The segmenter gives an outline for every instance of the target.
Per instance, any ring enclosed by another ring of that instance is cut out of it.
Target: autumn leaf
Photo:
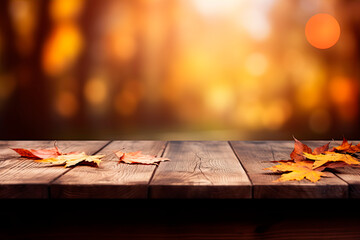
[[[153,165],[157,165],[160,163],[159,162],[171,160],[167,158],[158,157],[151,155],[145,155],[140,152],[142,151],[132,152],[127,153],[120,151],[118,151],[115,153],[118,158],[119,156],[119,163],[122,162],[129,164],[138,163],[138,164]]]
[[[267,168],[263,169],[266,170],[270,170],[274,172],[281,172],[283,173],[279,179],[275,180],[275,182],[280,182],[296,180],[299,181],[303,179],[306,179],[312,182],[317,182],[322,176],[326,176],[326,173],[316,170],[312,169],[313,163],[314,162],[308,161],[303,161],[299,162],[280,162],[280,164]]]
[[[343,138],[343,141],[341,145],[333,148],[333,149],[330,150],[333,151],[340,153],[355,153],[360,152],[360,144],[354,145],[353,145],[346,140],[344,136]]]
[[[315,148],[313,152],[312,149],[305,144],[301,143],[300,141],[295,138],[294,139],[295,142],[294,149],[290,155],[290,157],[293,161],[298,162],[306,160],[306,157],[302,154],[305,153],[317,155],[325,152],[328,151],[330,142],[322,146]]]
[[[34,159],[40,159],[56,157],[63,154],[59,151],[59,150],[55,144],[53,149],[33,149],[15,148],[10,148],[13,150],[17,152],[22,157]]]
[[[319,167],[316,168],[317,171],[324,171],[326,169],[331,169],[342,168],[350,165],[344,162],[328,162],[324,164]],[[356,167],[359,165],[352,165],[352,167]],[[360,168],[360,165],[359,166]]]
[[[76,165],[83,162],[93,163],[97,165],[98,167],[101,161],[101,159],[106,155],[95,155],[91,156],[86,154],[83,152],[79,153],[74,153],[56,156],[57,157],[48,158],[40,160],[36,160],[36,162],[44,163],[48,163],[56,165],[60,165],[65,164],[65,167],[68,167]]]
[[[356,145],[353,145],[344,138],[342,144],[329,150],[329,146],[330,142],[313,150],[305,144],[294,138],[295,144],[294,149],[290,155],[291,160],[284,160],[270,161],[270,162],[280,163],[264,170],[270,170],[276,172],[281,172],[283,173],[277,181],[283,182],[284,181],[297,180],[299,181],[305,178],[313,182],[317,182],[322,176],[326,176],[323,171],[330,168],[334,169],[351,165],[353,167],[360,167],[360,161],[354,157],[353,153],[360,152],[360,144]]]
[[[348,154],[344,154],[332,152],[326,152],[325,154],[313,155],[314,154],[303,153],[306,158],[309,159],[314,160],[313,167],[311,168],[315,169],[329,162],[343,162],[349,165],[356,164],[360,164],[360,162],[355,158]]]

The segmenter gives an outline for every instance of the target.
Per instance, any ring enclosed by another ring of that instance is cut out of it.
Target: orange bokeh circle
[[[317,48],[322,49],[326,49],[331,47],[336,44],[340,37],[340,26],[337,20],[329,14],[321,13],[313,16],[309,19],[306,25],[305,30],[305,34],[308,41],[311,45]]]

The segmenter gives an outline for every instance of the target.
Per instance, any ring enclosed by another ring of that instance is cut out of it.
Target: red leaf
[[[343,141],[341,145],[333,148],[330,150],[333,151],[341,153],[355,153],[360,152],[360,144],[354,145],[353,145],[346,140],[344,136],[343,139]]]
[[[56,157],[60,155],[61,155],[61,153],[57,147],[55,145],[54,149],[29,149],[17,148],[13,148],[11,149],[17,152],[17,153],[21,155],[21,157],[36,159],[42,159]]]
[[[313,152],[314,155],[322,154],[323,153],[327,151],[328,151],[330,142],[320,147],[315,148]]]
[[[312,153],[312,152],[311,148],[304,144],[299,141],[294,137],[295,145],[294,144],[294,149],[290,155],[291,159],[295,161],[296,162],[301,161],[303,161],[307,158],[303,156],[304,151],[305,152],[308,153]]]
[[[315,170],[322,171],[327,168],[328,169],[342,168],[350,165],[344,162],[329,162],[317,168],[315,168]],[[354,167],[353,165],[352,167]]]
[[[291,159],[296,162],[302,161],[306,160],[306,158],[303,154],[303,153],[307,153],[315,155],[318,155],[326,152],[327,150],[328,152],[330,142],[322,146],[315,148],[313,152],[312,149],[305,144],[302,143],[294,137],[295,144],[293,152],[290,155]]]

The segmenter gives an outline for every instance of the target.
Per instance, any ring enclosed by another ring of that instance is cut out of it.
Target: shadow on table
[[[352,239],[360,239],[360,210],[358,206],[359,200],[294,200],[191,200],[83,200],[1,200],[1,214],[0,239],[75,239],[79,240],[104,239],[219,239]]]

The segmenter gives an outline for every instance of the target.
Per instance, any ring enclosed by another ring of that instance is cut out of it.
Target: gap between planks
[[[169,198],[178,198],[182,199],[191,198],[251,198],[251,184],[248,177],[227,141],[171,141],[166,150],[164,156],[171,158],[172,161],[161,164],[150,183],[150,198],[160,199]]]
[[[53,182],[54,182],[61,177],[73,169],[75,168],[69,168],[68,170],[56,177],[51,181],[49,182],[48,187],[48,197],[50,200],[51,196],[51,192],[50,189]],[[94,155],[98,153],[106,147],[111,143],[114,141],[112,140],[109,141],[96,151],[91,154],[92,155]]]
[[[149,187],[152,180],[156,172],[156,171],[161,163],[160,161],[159,164],[156,165],[154,170],[148,182],[147,187],[147,199],[150,199],[150,194]],[[169,141],[166,141],[164,148],[161,153],[160,156],[161,157],[163,157],[167,148],[169,144]],[[158,155],[157,157],[159,157]]]
[[[251,193],[250,192],[251,196],[251,199],[254,199],[254,186],[252,180],[249,175],[248,172],[248,171],[243,164],[240,159],[232,145],[230,141],[227,141],[228,145],[229,145],[233,152],[233,153],[238,160],[241,166],[244,170],[248,178],[250,183]]]

